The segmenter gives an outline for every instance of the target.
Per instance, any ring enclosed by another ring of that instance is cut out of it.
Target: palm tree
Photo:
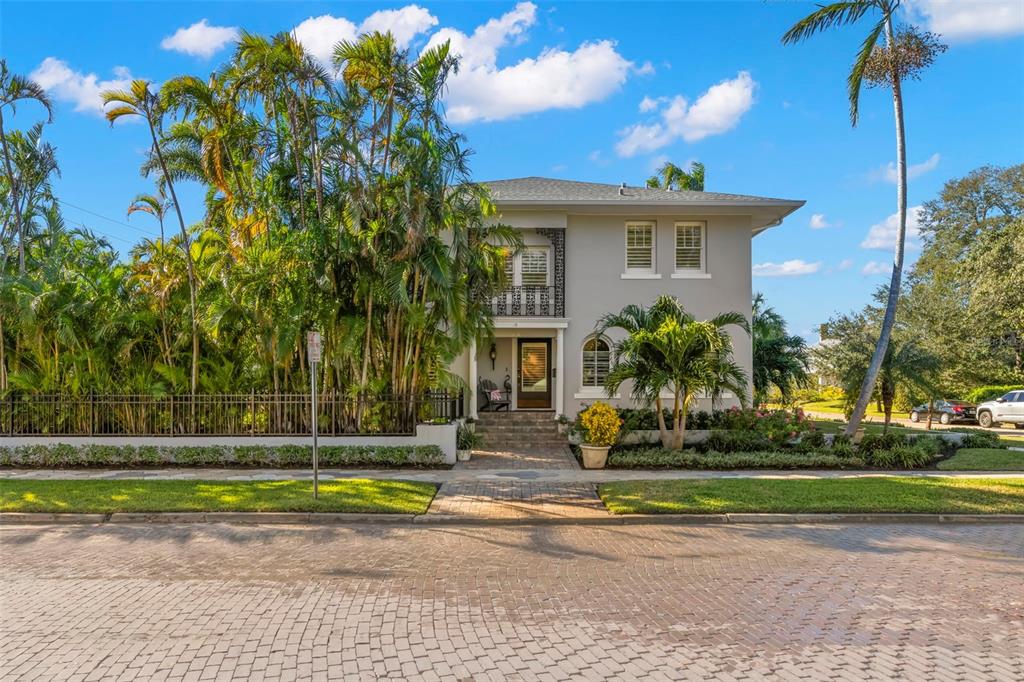
[[[898,394],[912,399],[935,394],[934,376],[940,364],[937,358],[929,353],[914,339],[903,340],[895,336],[888,345],[876,383],[872,387],[871,396],[875,396],[881,404],[884,415],[884,427],[886,431],[890,423],[893,405]],[[840,379],[849,397],[861,385],[870,365],[871,355],[870,337],[866,337],[863,343],[853,345]]]
[[[806,382],[809,369],[809,358],[805,341],[800,336],[788,335],[784,319],[772,308],[766,306],[763,295],[757,292],[753,302],[751,327],[753,346],[753,380],[755,405],[763,404],[771,387],[778,389],[784,402],[790,402],[794,389]]]
[[[666,162],[658,169],[656,173],[647,180],[646,184],[647,188],[659,188],[676,190],[703,191],[705,180],[705,167],[703,163],[697,161],[691,162],[688,172],[670,162]]]
[[[833,28],[854,24],[870,13],[880,13],[880,17],[863,41],[847,79],[851,124],[857,126],[859,111],[859,96],[863,83],[888,86],[892,91],[896,132],[897,172],[897,200],[899,223],[888,299],[878,340],[846,430],[847,435],[852,435],[857,429],[867,407],[891,337],[900,290],[904,257],[907,211],[907,184],[905,132],[901,83],[908,78],[916,78],[945,48],[931,33],[921,33],[912,27],[897,31],[894,27],[894,15],[901,0],[845,0],[820,7],[793,25],[782,37],[783,44],[791,44],[805,40],[817,33]],[[884,32],[886,45],[880,45],[879,41]]]
[[[10,72],[5,59],[0,59],[0,140],[3,144],[4,159],[15,213],[15,221],[14,232],[18,233],[19,251],[19,273],[24,274],[25,268],[24,225],[21,213],[19,191],[19,178],[15,176],[7,140],[4,129],[3,111],[4,107],[10,107],[12,114],[16,109],[17,102],[24,100],[33,100],[41,104],[47,111],[47,122],[52,121],[52,105],[44,89],[32,80]],[[8,228],[5,224],[3,232],[0,232],[0,244]]]
[[[192,358],[190,380],[190,389],[192,394],[196,394],[199,378],[199,325],[196,300],[198,284],[191,252],[190,241],[172,179],[163,155],[158,135],[162,127],[164,107],[157,96],[150,89],[148,81],[137,79],[132,82],[129,91],[115,90],[106,91],[101,94],[104,105],[115,104],[115,106],[106,110],[105,115],[111,125],[119,119],[128,116],[140,116],[146,121],[151,138],[152,150],[156,156],[162,172],[161,180],[166,183],[179,223],[182,245],[186,260],[190,293],[190,306],[192,334]]]
[[[171,203],[164,194],[163,188],[159,187],[156,195],[148,194],[138,194],[129,205],[127,212],[128,217],[134,212],[142,212],[147,213],[157,218],[159,225],[161,242],[165,242],[164,225],[164,220],[168,210],[171,208]]]
[[[683,447],[688,412],[701,393],[717,402],[725,391],[731,391],[745,404],[747,393],[747,377],[732,357],[732,340],[725,327],[734,326],[750,332],[745,316],[735,312],[721,314],[709,320],[699,321],[686,312],[674,296],[661,295],[650,308],[634,305],[627,306],[620,313],[603,315],[596,328],[601,335],[611,328],[626,331],[626,338],[616,343],[613,350],[613,365],[606,379],[605,391],[612,396],[626,380],[632,381],[632,400],[647,405],[655,403],[662,445],[666,448],[679,449]],[[673,393],[672,424],[671,431],[666,427],[661,396],[663,389]]]

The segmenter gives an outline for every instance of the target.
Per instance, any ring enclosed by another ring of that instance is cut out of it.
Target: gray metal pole
[[[317,362],[311,362],[311,407],[312,413],[311,417],[313,452],[313,493],[314,499],[318,499],[318,407],[317,384]]]

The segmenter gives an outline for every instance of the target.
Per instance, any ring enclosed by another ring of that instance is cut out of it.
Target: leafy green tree
[[[8,186],[14,212],[14,224],[11,232],[18,235],[18,254],[19,274],[25,274],[25,264],[24,226],[21,208],[20,178],[15,174],[7,137],[5,133],[3,113],[5,108],[9,108],[13,114],[17,104],[22,101],[34,101],[42,105],[47,113],[47,122],[52,121],[52,105],[44,89],[32,80],[11,72],[5,59],[0,59],[0,141],[2,145]],[[8,232],[8,221],[6,218],[3,229],[0,233],[0,244],[3,244]]]
[[[196,394],[199,381],[200,337],[198,311],[196,301],[199,286],[191,253],[189,236],[176,193],[173,180],[169,174],[158,135],[162,129],[163,119],[166,109],[157,95],[152,92],[146,80],[133,80],[128,91],[114,90],[102,92],[103,105],[116,105],[106,109],[105,116],[111,124],[122,118],[133,116],[141,117],[146,122],[152,142],[152,150],[159,161],[162,173],[161,178],[167,187],[178,219],[182,243],[181,247],[185,255],[189,284],[192,349],[190,384],[190,393]]]
[[[946,49],[933,34],[920,32],[913,27],[896,28],[893,18],[900,4],[899,0],[844,0],[822,6],[793,25],[782,37],[783,44],[799,43],[820,32],[854,24],[870,14],[880,16],[862,43],[847,79],[851,122],[856,127],[859,115],[859,97],[863,83],[891,88],[893,101],[896,138],[897,206],[898,226],[893,268],[888,291],[888,299],[877,342],[847,428],[848,435],[855,432],[864,414],[884,358],[893,329],[900,292],[906,238],[907,202],[906,142],[903,109],[902,82],[908,79],[919,78],[922,71],[929,66],[937,55]],[[884,33],[884,46],[878,42]]]
[[[696,161],[690,164],[689,169],[685,170],[673,163],[667,161],[657,170],[656,174],[650,177],[646,182],[647,188],[659,188],[676,190],[703,191],[705,180],[705,167],[703,163]]]
[[[662,446],[677,450],[683,447],[688,413],[699,396],[704,395],[717,402],[725,391],[731,391],[745,403],[747,394],[747,376],[732,357],[732,340],[725,328],[733,326],[749,332],[747,319],[739,313],[725,313],[705,321],[699,321],[685,311],[676,298],[662,295],[648,308],[631,304],[619,312],[603,316],[597,326],[597,332],[602,334],[614,328],[626,332],[626,337],[614,344],[613,363],[606,380],[605,389],[609,395],[616,393],[625,381],[632,381],[631,395],[634,401],[649,406],[653,403],[656,407]],[[672,392],[672,429],[668,429],[664,419],[662,391]]]
[[[1024,164],[1006,168],[984,167],[946,183],[937,198],[924,203],[919,217],[922,251],[909,280],[909,289],[901,306],[909,325],[919,332],[925,347],[942,360],[941,385],[960,396],[980,384],[1011,384],[1024,381],[1024,287],[1020,284],[1024,279]]]
[[[788,334],[784,319],[772,308],[767,306],[761,292],[754,296],[751,328],[753,351],[753,380],[755,404],[763,404],[773,388],[777,390],[784,402],[791,402],[795,389],[806,384],[809,370],[809,355],[805,341],[799,336]]]

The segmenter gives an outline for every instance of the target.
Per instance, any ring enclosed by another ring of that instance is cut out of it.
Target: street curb
[[[583,517],[537,517],[515,518],[467,517],[454,515],[428,514],[277,512],[189,512],[93,514],[64,513],[0,512],[0,525],[95,524],[189,524],[348,525],[469,526],[548,526],[563,525],[586,526],[659,525],[787,524],[1024,524],[1024,514],[924,514],[902,513],[810,513],[638,514]]]

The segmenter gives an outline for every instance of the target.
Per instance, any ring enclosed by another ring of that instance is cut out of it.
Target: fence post
[[[174,398],[173,393],[168,396],[169,403],[170,423],[170,436],[174,437],[176,429],[174,409]]]
[[[90,391],[90,408],[89,431],[89,435],[91,436],[95,435],[95,393],[92,391]]]
[[[13,392],[7,396],[8,408],[8,435],[14,436],[14,399]]]
[[[255,436],[256,421],[255,398],[255,389],[253,388],[250,395],[250,435]]]

